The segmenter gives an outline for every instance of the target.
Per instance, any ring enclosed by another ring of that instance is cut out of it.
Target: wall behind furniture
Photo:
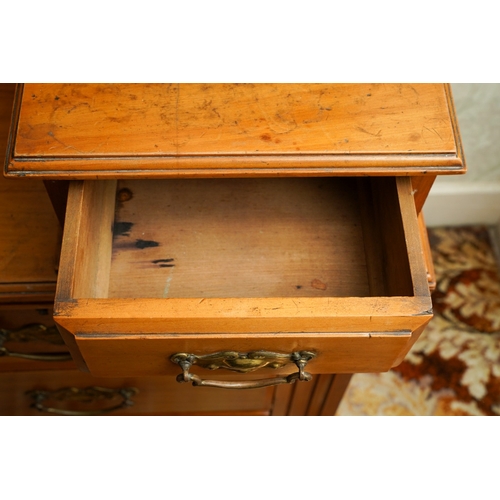
[[[452,84],[452,88],[468,171],[465,175],[449,176],[438,176],[424,208],[425,219],[428,226],[441,226],[479,224],[496,225],[500,223],[500,83],[460,83]]]

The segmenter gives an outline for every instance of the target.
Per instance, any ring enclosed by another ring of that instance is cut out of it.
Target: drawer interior
[[[169,361],[173,353],[188,352],[203,354],[236,350],[243,353],[258,350],[283,353],[314,351],[317,355],[311,369],[319,373],[341,373],[386,370],[402,357],[432,314],[421,241],[410,179],[405,177],[307,178],[113,180],[73,181],[69,193],[54,318],[74,358],[93,373],[108,376],[134,372],[140,376],[178,373],[179,366]]]
[[[124,298],[327,297],[414,296],[414,286],[395,178],[364,178],[330,177],[322,178],[192,179],[98,181],[98,207],[89,213],[87,241],[80,241],[79,249],[86,257],[77,261],[82,268],[74,285],[73,298]],[[97,279],[92,280],[92,268]]]

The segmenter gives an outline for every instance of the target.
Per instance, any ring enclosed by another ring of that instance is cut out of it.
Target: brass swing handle
[[[0,357],[4,356],[21,358],[24,359],[39,361],[70,361],[73,359],[69,353],[37,353],[29,354],[13,352],[10,351],[4,347],[0,347]]]
[[[63,345],[64,343],[55,327],[47,327],[42,324],[29,324],[17,330],[0,329],[0,357],[6,356],[38,361],[69,361],[73,359],[70,354],[66,352],[42,353],[25,353],[13,352],[2,345],[8,341],[20,342],[41,341],[56,345]]]
[[[70,416],[92,416],[103,415],[135,405],[131,397],[138,393],[138,389],[132,387],[119,389],[113,389],[93,386],[80,389],[73,387],[65,388],[53,391],[36,390],[26,392],[26,395],[34,399],[34,403],[30,406],[41,412],[59,415]],[[45,406],[43,403],[46,399],[56,399],[62,401],[79,401],[85,403],[91,403],[98,400],[111,399],[119,395],[124,401],[110,407],[94,410],[69,410]]]
[[[203,356],[198,356],[181,352],[170,357],[172,362],[179,364],[183,372],[176,377],[177,382],[191,382],[193,386],[201,386],[231,389],[251,389],[272,386],[286,383],[290,384],[296,381],[308,381],[312,380],[312,375],[304,370],[308,361],[315,357],[315,353],[307,351],[295,352],[290,355],[265,351],[255,351],[248,353],[240,353],[232,351],[226,351]],[[190,368],[195,364],[212,370],[220,368],[246,373],[265,366],[273,368],[279,368],[291,362],[295,363],[299,371],[286,376],[282,376],[274,378],[248,381],[229,381],[207,380],[189,372]]]

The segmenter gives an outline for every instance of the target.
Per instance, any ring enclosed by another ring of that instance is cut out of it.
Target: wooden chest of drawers
[[[71,180],[55,306],[55,320],[78,366],[98,377],[176,376],[199,383],[201,379],[250,380],[266,378],[265,385],[313,375],[386,370],[400,362],[431,317],[432,313],[420,211],[436,174],[463,173],[465,166],[448,85],[63,85],[19,85],[14,110],[6,169],[7,175],[63,181]]]

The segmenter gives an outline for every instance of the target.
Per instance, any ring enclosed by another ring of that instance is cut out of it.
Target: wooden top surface
[[[6,171],[13,175],[37,175],[54,178],[243,176],[292,175],[411,175],[464,172],[464,164],[449,86],[444,84],[26,84],[19,85],[10,140],[9,160]]]

